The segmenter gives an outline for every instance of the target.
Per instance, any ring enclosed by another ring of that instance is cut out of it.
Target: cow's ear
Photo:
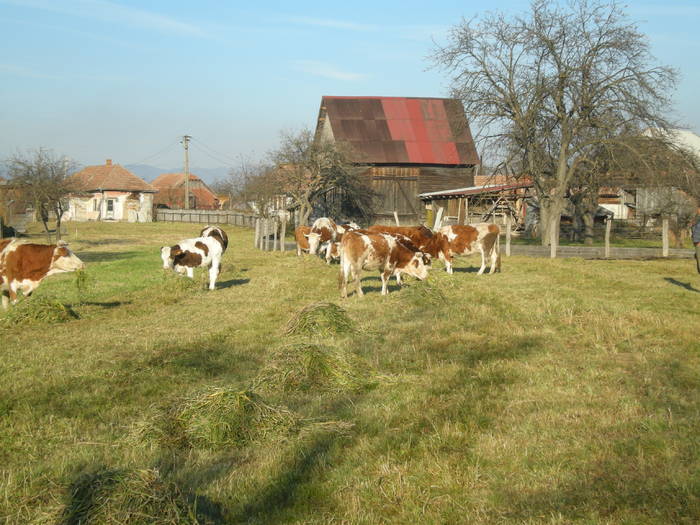
[[[59,248],[67,247],[68,245],[68,243],[64,240],[58,240],[56,244]]]

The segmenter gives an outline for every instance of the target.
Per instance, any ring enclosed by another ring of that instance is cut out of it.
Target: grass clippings
[[[203,390],[181,400],[162,412],[152,421],[136,427],[136,435],[148,439],[153,438],[165,447],[213,449],[225,447],[241,447],[273,435],[278,436],[285,434],[297,421],[295,414],[285,408],[270,405],[259,395],[249,390],[241,391],[229,388],[215,387]]]
[[[360,359],[348,352],[327,345],[305,342],[284,345],[275,351],[258,376],[257,383],[263,388],[273,391],[281,390],[286,392],[297,391],[356,391],[369,385],[372,374],[368,365],[361,363]]]
[[[193,506],[188,503],[184,494],[173,484],[163,480],[158,471],[153,469],[135,470],[119,470],[105,468],[80,474],[72,485],[70,491],[69,501],[64,510],[60,523],[65,525],[87,523],[98,525],[103,524],[135,524],[152,525],[199,524]]]
[[[51,297],[33,296],[33,297],[20,299],[17,304],[11,306],[0,318],[0,325],[11,326],[38,323],[45,323],[49,324],[65,322],[79,317],[73,310],[56,299]]]
[[[345,309],[333,303],[323,301],[309,304],[290,318],[284,330],[285,335],[319,335],[349,333],[354,330],[352,321],[348,315]]]

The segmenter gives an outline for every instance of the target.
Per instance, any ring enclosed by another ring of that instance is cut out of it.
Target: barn
[[[331,141],[342,145],[351,152],[351,160],[361,175],[378,195],[374,221],[378,223],[393,223],[395,211],[403,225],[423,222],[425,213],[418,194],[473,185],[475,168],[480,162],[462,104],[459,100],[443,98],[323,96],[319,112],[315,140]]]
[[[160,175],[150,183],[158,192],[155,196],[154,201],[157,207],[174,208],[184,208],[185,196],[185,173],[165,173]],[[219,209],[219,199],[203,180],[190,172],[189,177],[189,209],[215,210]]]

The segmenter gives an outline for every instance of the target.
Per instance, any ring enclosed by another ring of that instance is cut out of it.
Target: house
[[[185,196],[185,173],[166,173],[159,176],[150,183],[158,192],[155,196],[155,203],[157,207],[162,207],[174,209],[180,209],[184,208]],[[219,200],[217,196],[200,178],[190,172],[189,177],[189,209],[214,210],[219,209]]]
[[[413,224],[423,221],[425,212],[417,194],[448,188],[473,186],[475,167],[480,163],[462,104],[459,100],[442,98],[324,96],[321,102],[315,136],[315,140],[334,142],[350,150],[352,162],[358,172],[379,196],[374,219],[378,223],[393,223],[395,211],[402,224]]]
[[[120,165],[112,163],[112,159],[107,159],[104,165],[89,166],[69,177],[68,183],[71,190],[68,201],[68,210],[63,220],[85,221],[94,220],[140,222],[152,222],[153,196],[156,192],[155,188]]]

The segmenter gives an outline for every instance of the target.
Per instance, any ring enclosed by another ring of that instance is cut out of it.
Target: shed
[[[157,206],[171,208],[184,208],[185,196],[185,173],[163,173],[153,180],[151,184],[158,192],[155,196],[155,202]],[[189,209],[214,210],[219,209],[219,200],[215,193],[197,176],[191,173],[189,175]]]
[[[425,212],[417,195],[449,187],[465,187],[473,184],[475,166],[480,163],[462,104],[459,100],[444,98],[323,96],[320,107],[315,139],[335,142],[343,145],[350,150],[353,162],[359,173],[379,196],[375,211],[375,222],[394,222],[393,213],[397,212],[402,223],[409,224],[423,221]]]

